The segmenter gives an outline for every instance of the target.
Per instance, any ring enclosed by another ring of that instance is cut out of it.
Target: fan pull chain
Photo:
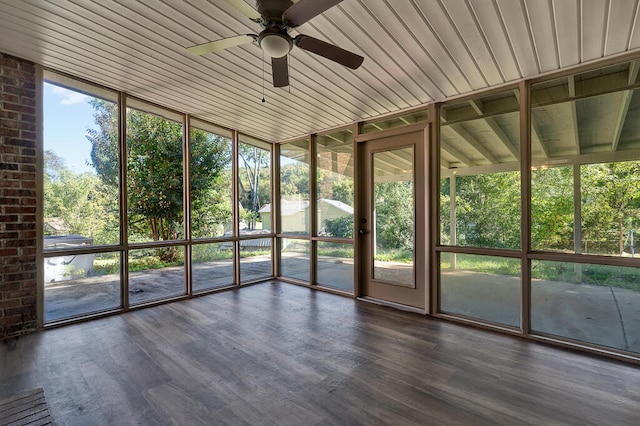
[[[263,103],[267,102],[265,100],[265,56],[264,51],[262,51],[263,55],[262,68],[262,103]]]

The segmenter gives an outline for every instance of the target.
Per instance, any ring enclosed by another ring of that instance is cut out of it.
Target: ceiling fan
[[[293,37],[289,35],[290,30],[301,25],[339,3],[343,0],[300,0],[295,3],[289,0],[256,0],[257,11],[242,0],[224,0],[251,20],[261,25],[264,29],[258,34],[245,34],[196,45],[186,49],[193,54],[200,55],[217,52],[236,46],[257,42],[265,54],[271,57],[273,81],[274,87],[284,87],[289,85],[289,75],[287,55],[294,45],[304,50],[318,55],[355,70],[363,63],[363,57],[321,40],[302,34]]]

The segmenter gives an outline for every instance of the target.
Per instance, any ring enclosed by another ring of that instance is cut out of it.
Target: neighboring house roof
[[[354,212],[354,208],[340,201],[336,200],[324,199],[320,199],[319,202],[320,204],[325,203],[335,207],[349,214],[353,214]]]
[[[283,216],[290,216],[295,214],[301,212],[305,211],[309,206],[309,200],[281,200],[280,209],[280,214]],[[271,202],[259,210],[259,213],[271,213]]]
[[[302,212],[309,208],[309,200],[304,200],[300,201],[296,200],[281,200],[280,213],[283,216],[290,216],[300,212]],[[339,209],[348,214],[353,214],[354,208],[340,201],[327,199],[320,199],[318,204],[327,204]],[[271,204],[269,203],[260,209],[258,213],[271,213]]]

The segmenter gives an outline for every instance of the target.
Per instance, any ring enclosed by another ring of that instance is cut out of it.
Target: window
[[[183,134],[180,116],[142,102],[132,100],[127,103],[127,137],[126,144],[127,154],[126,158],[128,206],[128,242],[169,241],[183,239],[184,235]],[[158,251],[162,260],[171,261],[175,253],[172,247]]]
[[[447,104],[441,108],[440,149],[441,176],[440,187],[440,245],[439,250],[440,298],[440,311],[514,327],[520,327],[521,272],[520,268],[521,226],[520,129],[519,94],[516,89],[461,102]],[[483,255],[464,253],[466,247],[480,249]],[[462,252],[449,252],[448,246],[462,247]],[[505,249],[513,251],[513,258],[504,256]]]
[[[314,139],[316,162],[315,172],[316,190],[316,217],[314,242],[315,246],[316,277],[314,283],[319,285],[349,292],[354,292],[354,149],[353,134],[350,127],[318,135]]]
[[[246,283],[266,278],[273,277],[272,250],[273,246],[272,229],[271,186],[271,144],[244,135],[240,135],[238,151],[238,170],[239,224],[240,239],[239,243],[240,271],[240,283]]]
[[[196,120],[192,120],[190,132],[190,150],[191,162],[190,166],[191,204],[191,226],[192,238],[196,239],[229,236],[233,235],[232,203],[233,197],[232,186],[228,184],[232,179],[232,149],[231,132]]]
[[[302,140],[280,145],[280,220],[280,233],[304,235],[308,236],[310,232],[310,195],[309,144],[308,138]]]
[[[640,328],[634,325],[631,312],[638,309],[640,264],[637,260],[637,231],[640,227],[640,148],[637,144],[640,118],[637,90],[637,62],[628,62],[539,83],[532,86],[532,161],[531,238],[533,250],[555,253],[554,260],[544,259],[534,253],[532,263],[531,325],[534,332],[561,337],[631,352],[640,352]]]
[[[44,287],[44,321],[51,322],[91,313],[120,308],[120,290],[121,253],[117,248],[120,243],[120,227],[117,125],[117,94],[99,87],[79,83],[73,87],[67,79],[45,71],[45,82],[43,87],[44,133],[43,211]]]

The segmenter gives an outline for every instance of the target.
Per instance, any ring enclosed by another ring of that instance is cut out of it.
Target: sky
[[[44,83],[44,99],[43,103],[44,113],[44,149],[53,151],[64,160],[67,167],[77,173],[88,172],[94,172],[93,168],[87,164],[90,160],[91,145],[85,136],[88,128],[96,128],[93,118],[93,109],[88,103],[92,98],[83,94],[62,88],[48,83]]]

